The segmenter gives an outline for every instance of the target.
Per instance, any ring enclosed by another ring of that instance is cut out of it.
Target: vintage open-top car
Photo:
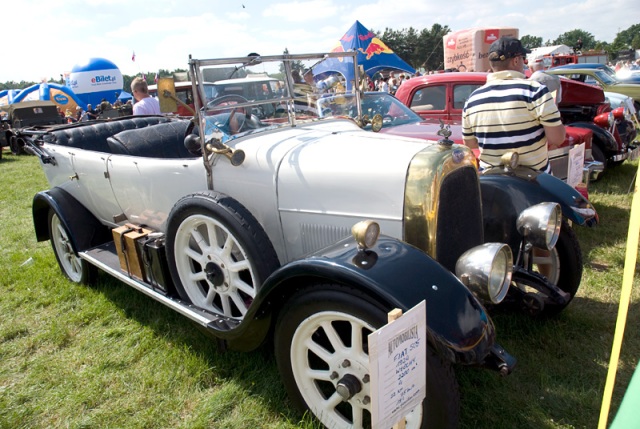
[[[34,196],[33,213],[37,240],[50,240],[62,272],[74,282],[92,282],[97,267],[185,316],[232,349],[251,350],[272,339],[278,366],[292,402],[301,409],[309,409],[327,427],[368,427],[371,423],[371,392],[367,335],[386,323],[387,313],[395,308],[405,311],[425,300],[427,309],[427,377],[426,400],[405,417],[409,427],[456,428],[459,418],[459,395],[452,364],[483,366],[508,375],[516,362],[496,341],[495,328],[483,305],[500,303],[512,288],[513,255],[507,243],[485,242],[479,180],[473,153],[463,146],[372,133],[360,129],[367,123],[378,129],[382,117],[371,118],[359,111],[355,118],[317,116],[318,93],[311,86],[295,80],[293,71],[335,57],[352,63],[359,87],[354,52],[304,55],[254,56],[217,60],[189,60],[196,114],[193,118],[146,116],[33,128],[22,133],[29,151],[38,156],[51,188]],[[517,230],[528,245],[552,251],[562,228],[559,204],[542,203],[523,209],[505,230]],[[267,98],[250,100],[237,93],[209,99],[198,83],[209,81],[211,75],[241,78],[250,73],[263,73],[280,80],[282,91]],[[550,297],[560,308],[568,302],[567,293],[557,292]]]
[[[22,147],[23,143],[18,136],[21,128],[43,125],[60,124],[66,121],[61,117],[56,104],[51,101],[45,100],[33,100],[0,106],[0,109],[4,115],[0,125],[0,148],[3,146],[9,146],[12,153],[16,155],[24,153]]]

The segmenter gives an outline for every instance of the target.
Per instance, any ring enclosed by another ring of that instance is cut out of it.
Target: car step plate
[[[229,331],[238,326],[238,321],[233,320],[206,312],[185,302],[178,299],[167,296],[160,292],[152,288],[152,285],[145,282],[129,276],[126,272],[122,271],[114,242],[110,242],[79,253],[79,256],[83,259],[114,277],[130,286],[167,306],[202,326],[217,332],[224,331]]]

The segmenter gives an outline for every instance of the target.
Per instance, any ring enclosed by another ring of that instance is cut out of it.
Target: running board
[[[211,314],[181,300],[168,296],[161,292],[154,289],[151,284],[145,282],[129,276],[121,268],[114,242],[110,242],[79,253],[80,257],[108,274],[179,313],[198,324],[217,333],[227,332],[231,331],[238,326],[240,322],[236,320]]]

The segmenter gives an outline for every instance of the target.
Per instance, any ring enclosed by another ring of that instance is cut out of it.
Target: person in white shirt
[[[385,92],[389,93],[390,88],[388,82],[388,77],[383,77],[383,78],[380,85],[379,86],[379,92]]]
[[[133,96],[136,102],[133,106],[133,115],[146,115],[161,114],[159,102],[156,98],[149,96],[147,82],[140,77],[136,77],[131,84],[131,88]]]

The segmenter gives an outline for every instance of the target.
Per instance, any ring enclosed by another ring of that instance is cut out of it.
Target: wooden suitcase
[[[112,230],[114,241],[119,259],[120,265],[122,270],[128,273],[129,277],[134,277],[140,280],[144,280],[145,276],[143,258],[138,246],[136,245],[136,241],[148,235],[152,231],[141,226],[128,223]]]

